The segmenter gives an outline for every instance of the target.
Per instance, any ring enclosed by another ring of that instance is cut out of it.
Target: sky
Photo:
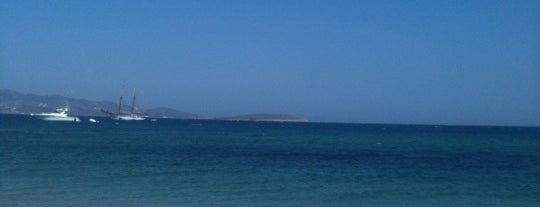
[[[540,1],[467,1],[428,1],[271,0],[126,1],[37,1],[3,0],[0,4],[0,88],[43,95],[54,94],[100,101],[116,101],[120,95],[129,96],[135,92],[140,108],[166,107],[210,117],[255,113],[279,113],[296,115],[313,121],[330,122],[469,125],[503,125],[540,126]]]

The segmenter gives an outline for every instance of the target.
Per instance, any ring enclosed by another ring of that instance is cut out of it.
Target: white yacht
[[[65,121],[80,122],[80,120],[78,117],[74,117],[68,116],[68,114],[67,113],[69,109],[67,108],[58,108],[60,109],[56,109],[55,112],[51,113],[45,113],[35,114],[31,114],[31,116],[33,116],[37,118],[38,119],[49,121]]]

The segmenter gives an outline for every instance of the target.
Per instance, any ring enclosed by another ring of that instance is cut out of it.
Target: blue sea
[[[199,120],[115,121],[99,117],[100,123],[89,123],[85,117],[81,123],[40,121],[28,116],[0,115],[0,206],[374,206],[520,206],[540,206],[540,130],[536,127],[490,127],[304,123],[250,122]]]

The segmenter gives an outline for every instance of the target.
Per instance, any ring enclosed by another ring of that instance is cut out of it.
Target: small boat
[[[65,121],[80,122],[80,120],[78,117],[74,117],[68,116],[67,112],[68,112],[69,109],[67,108],[58,108],[60,109],[56,109],[55,112],[51,113],[45,113],[35,114],[31,114],[31,116],[35,117],[38,119],[49,121]]]
[[[93,123],[99,123],[99,121],[95,120],[97,119],[89,118],[89,121]]]

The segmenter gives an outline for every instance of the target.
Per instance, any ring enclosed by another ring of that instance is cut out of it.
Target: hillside
[[[118,103],[106,101],[93,101],[82,99],[77,99],[56,95],[49,95],[43,96],[39,95],[22,93],[10,90],[0,89],[0,113],[9,114],[24,114],[48,112],[54,111],[54,109],[62,107],[69,107],[70,110],[70,114],[78,116],[106,116],[101,111],[101,109],[115,111],[118,107]],[[151,117],[162,118],[177,118],[186,119],[201,118],[200,116],[193,114],[183,112],[168,108],[160,107],[161,108],[147,109],[138,108],[137,110],[146,113]],[[126,109],[132,108],[131,106],[126,104],[122,106]]]

